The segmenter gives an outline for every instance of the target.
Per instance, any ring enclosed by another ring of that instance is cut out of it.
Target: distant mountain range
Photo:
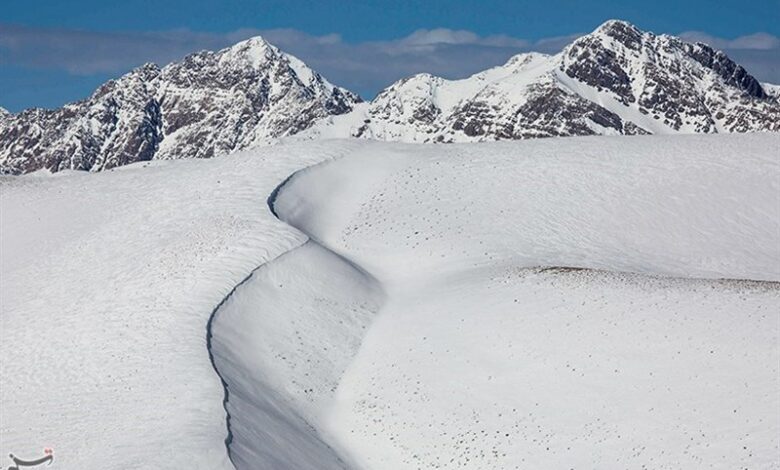
[[[205,158],[257,145],[268,145],[291,135],[301,139],[354,137],[411,142],[469,142],[573,135],[699,133],[780,131],[780,87],[761,83],[722,52],[700,43],[689,43],[675,37],[644,32],[629,23],[613,20],[577,39],[555,56],[532,53],[516,55],[505,64],[460,80],[448,80],[423,73],[396,82],[365,104],[356,94],[335,86],[294,57],[255,37],[218,52],[199,52],[162,68],[149,63],[101,86],[88,99],[53,110],[29,109],[14,115],[0,109],[0,174],[20,174],[42,169],[53,171],[68,169],[98,171],[137,161],[154,159]]]

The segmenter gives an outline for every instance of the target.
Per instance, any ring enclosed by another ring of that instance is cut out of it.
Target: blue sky
[[[524,1],[492,0],[363,1],[149,0],[29,0],[5,2],[0,13],[0,105],[13,111],[32,106],[54,107],[86,96],[100,83],[148,60],[163,64],[196,50],[219,48],[260,33],[283,49],[293,53],[332,80],[369,98],[380,88],[410,73],[426,71],[455,79],[502,62],[514,54],[528,49],[555,53],[574,36],[590,31],[609,18],[629,20],[641,28],[659,33],[681,34],[690,39],[704,40],[726,51],[761,79],[780,82],[780,0],[734,1],[575,1],[564,0]]]

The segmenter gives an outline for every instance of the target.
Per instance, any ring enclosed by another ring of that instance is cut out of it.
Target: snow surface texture
[[[387,270],[391,278],[415,264],[425,275],[509,262],[523,266],[565,266],[687,277],[780,280],[779,162],[780,134],[712,137],[696,136],[582,138],[530,141],[521,145],[494,143],[473,148],[463,144],[442,149],[431,146],[398,145],[374,146],[358,155],[300,172],[281,191],[275,206],[284,219],[381,278]]]
[[[21,457],[39,455],[43,446],[54,448],[57,465],[63,468],[131,469],[136,468],[231,468],[225,448],[226,430],[223,390],[208,357],[206,327],[211,313],[229,291],[259,265],[307,241],[304,235],[275,218],[266,207],[266,198],[282,180],[299,168],[349,152],[351,142],[282,147],[211,160],[143,163],[97,174],[64,172],[51,176],[6,177],[1,180],[0,347],[0,467],[10,451]]]
[[[523,144],[437,147],[381,146],[298,173],[281,190],[274,206],[282,218],[378,278],[388,298],[339,386],[325,429],[335,440],[332,444],[364,468],[777,468],[780,463],[780,387],[778,341],[780,294],[777,283],[714,280],[720,278],[780,280],[780,169],[777,156],[778,136],[756,135],[740,137],[604,138],[528,142]],[[656,277],[626,272],[679,277]]]
[[[2,228],[0,453],[37,454],[43,446],[54,447],[58,465],[81,468],[231,468],[262,468],[692,468],[773,468],[780,464],[776,437],[780,429],[777,337],[780,296],[776,283],[717,279],[780,280],[780,171],[776,154],[780,135],[560,139],[481,145],[423,146],[355,141],[336,141],[277,146],[218,159],[137,164],[106,173],[8,178],[2,180]]]
[[[218,353],[217,367],[226,378],[230,392],[228,405],[233,436],[231,455],[237,468],[276,468],[309,469],[344,468],[346,464],[312,426],[319,423],[322,410],[327,408],[343,373],[360,346],[362,338],[381,304],[383,296],[375,281],[338,256],[311,241],[259,269],[246,283],[239,287],[215,317],[214,348]]]

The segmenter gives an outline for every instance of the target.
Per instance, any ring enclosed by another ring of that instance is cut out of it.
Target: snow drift
[[[224,391],[209,359],[206,327],[212,312],[230,291],[255,268],[306,242],[306,236],[275,218],[267,209],[266,198],[281,181],[299,168],[352,151],[350,142],[272,148],[213,160],[142,163],[96,174],[65,172],[50,176],[5,177],[1,180],[0,347],[0,416],[0,455],[37,455],[45,445],[54,449],[57,464],[65,468],[178,468],[199,469],[232,468],[225,447],[227,432],[223,405]]]
[[[708,466],[771,468],[780,464],[775,440],[780,428],[778,317],[780,310],[780,168],[773,152],[780,144],[776,135],[566,139],[436,147],[356,141],[328,141],[276,146],[213,160],[142,163],[103,173],[2,179],[1,387],[0,453],[34,454],[44,446],[54,447],[58,465],[88,468],[249,468],[486,468],[615,467],[684,468]]]
[[[509,262],[521,266],[566,266],[687,277],[780,280],[780,222],[778,200],[780,192],[780,161],[773,150],[780,147],[780,137],[769,133],[744,136],[607,137],[487,144],[475,148],[455,144],[444,148],[377,144],[366,151],[300,172],[285,187],[275,203],[281,218],[381,276],[385,271],[424,274]]]
[[[780,462],[775,440],[780,428],[778,325],[780,306],[779,284],[724,279],[780,280],[780,167],[774,151],[780,142],[773,134],[738,137],[602,138],[449,147],[380,146],[302,171],[281,188],[275,206],[281,218],[379,278],[388,297],[339,386],[325,428],[338,448],[362,468],[691,468],[715,467],[775,468]]]

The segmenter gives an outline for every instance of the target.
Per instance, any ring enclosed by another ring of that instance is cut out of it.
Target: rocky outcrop
[[[613,20],[605,23],[592,33],[576,39],[558,55],[520,54],[503,65],[462,80],[448,80],[424,74],[399,81],[382,92],[370,103],[345,116],[328,120],[306,132],[306,136],[335,136],[339,133],[355,137],[414,142],[461,142],[597,134],[696,133],[780,131],[780,104],[776,87],[763,85],[725,54],[704,44],[687,43],[675,37],[644,32],[629,23]]]
[[[97,171],[143,160],[210,157],[257,145],[267,145],[294,134],[296,138],[347,137],[426,143],[469,142],[560,136],[780,131],[780,86],[763,84],[723,53],[701,43],[689,43],[675,37],[644,32],[626,22],[610,20],[553,56],[531,53],[516,55],[505,64],[461,80],[448,80],[423,73],[398,81],[381,92],[368,104],[353,93],[334,86],[293,56],[283,53],[260,38],[250,39],[218,52],[199,52],[161,69],[150,63],[100,87],[89,99],[54,110],[33,109],[14,114],[0,111],[0,174],[18,174],[46,168],[51,171],[70,169]]]
[[[349,112],[361,98],[345,90],[334,86],[293,56],[287,55],[258,37],[250,39],[218,52],[199,52],[161,69],[153,64],[147,64],[101,86],[88,99],[53,110],[31,109],[0,117],[0,173],[19,174],[42,169],[53,171],[68,169],[98,171],[134,162],[154,159],[205,158],[275,141],[305,129],[322,117]]]

